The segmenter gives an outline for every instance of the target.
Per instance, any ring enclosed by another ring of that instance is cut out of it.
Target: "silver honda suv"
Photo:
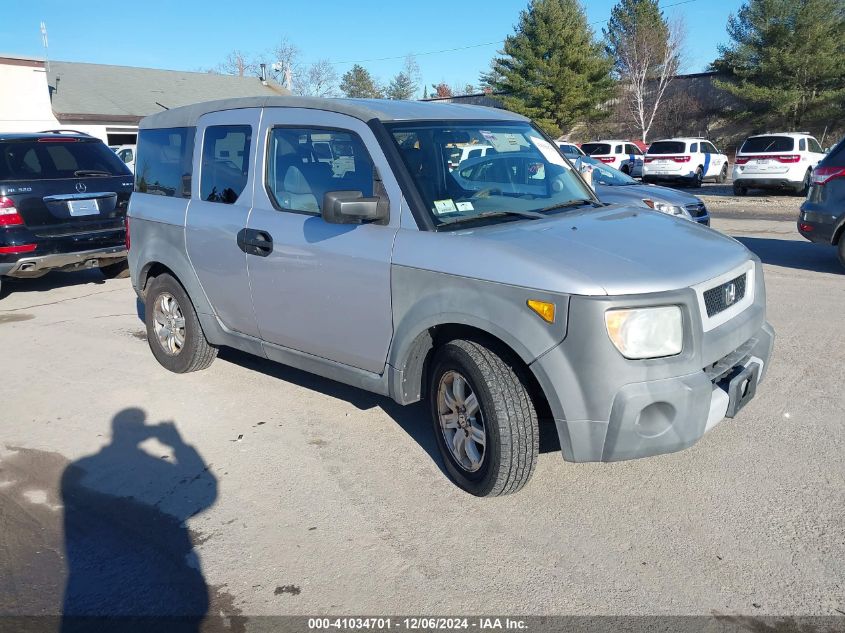
[[[143,302],[150,350],[164,367],[179,374],[208,367],[220,346],[232,347],[389,397],[403,405],[428,400],[434,432],[447,470],[459,486],[480,497],[516,492],[529,480],[537,462],[540,425],[555,424],[564,459],[577,462],[625,460],[676,451],[691,445],[724,418],[731,418],[754,397],[772,354],[774,334],[765,317],[765,291],[760,261],[739,243],[711,229],[648,209],[602,204],[548,137],[524,117],[501,110],[439,103],[271,97],[226,100],[173,109],[145,118],[140,124],[135,187],[129,206],[131,278]],[[485,147],[483,168],[462,169],[453,159],[473,146]]]

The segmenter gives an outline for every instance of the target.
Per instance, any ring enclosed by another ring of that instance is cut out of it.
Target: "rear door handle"
[[[273,249],[273,240],[271,235],[267,232],[254,229],[244,228],[237,235],[237,243],[239,248],[244,252],[248,254],[265,257],[272,253]]]

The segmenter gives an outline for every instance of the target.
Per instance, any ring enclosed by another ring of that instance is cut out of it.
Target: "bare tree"
[[[685,31],[683,23],[680,19],[669,22],[667,30],[648,25],[639,25],[624,35],[617,44],[617,70],[620,80],[622,93],[621,98],[627,106],[641,133],[641,138],[645,142],[661,106],[667,88],[680,68]]]
[[[264,54],[263,59],[267,65],[272,79],[288,88],[293,90],[293,82],[297,79],[301,79],[304,74],[304,70],[300,61],[300,49],[285,36],[282,36],[277,44],[268,52]]]
[[[298,79],[295,76],[293,89],[295,93],[304,96],[327,97],[337,96],[337,89],[338,75],[336,69],[329,61],[324,59],[316,62],[309,67]]]
[[[257,74],[258,64],[255,60],[250,59],[242,50],[232,50],[226,57],[213,71],[222,74],[233,75],[241,77],[249,75]]]

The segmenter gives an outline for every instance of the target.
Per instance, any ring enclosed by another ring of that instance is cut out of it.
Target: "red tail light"
[[[21,217],[12,200],[4,196],[0,196],[0,226],[17,226],[25,224],[22,217]]]
[[[600,157],[597,156],[593,158],[598,158],[601,162],[606,163],[610,163],[614,162],[615,158],[614,156]]]
[[[800,161],[801,157],[800,155],[757,155],[751,156],[736,157],[735,162],[736,164],[741,165],[747,164],[751,160],[776,160],[782,163],[796,163]]]
[[[817,167],[812,174],[812,183],[818,185],[823,185],[833,179],[845,177],[845,167]]]
[[[129,250],[130,246],[130,222],[129,217],[125,217],[125,235],[126,249]]]
[[[31,252],[37,248],[37,244],[23,244],[25,245],[8,246],[0,247],[0,254],[15,254]]]
[[[738,165],[744,165],[748,163],[750,159],[749,157],[736,157],[735,160],[735,164]]]
[[[655,159],[656,158],[649,157],[645,157],[644,160],[645,163],[650,163],[654,161]]]
[[[78,140],[77,138],[69,137],[43,137],[39,138],[37,142],[42,143],[68,143],[77,142]]]

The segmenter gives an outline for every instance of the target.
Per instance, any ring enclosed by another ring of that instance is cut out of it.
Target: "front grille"
[[[706,291],[703,294],[708,317],[712,317],[722,312],[743,299],[746,291],[746,281],[747,273],[743,274],[734,279]]]
[[[707,211],[704,203],[695,203],[693,204],[689,204],[685,206],[685,210],[694,218],[698,218],[707,215]]]
[[[741,346],[718,361],[702,369],[705,373],[711,382],[715,383],[731,372],[733,368],[746,362],[751,355],[751,351],[757,343],[757,338],[752,338]]]

